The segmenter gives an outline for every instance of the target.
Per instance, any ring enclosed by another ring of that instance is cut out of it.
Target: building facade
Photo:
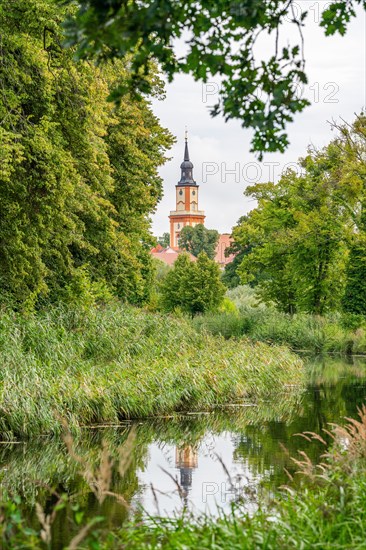
[[[176,209],[170,212],[169,221],[170,219],[170,247],[175,250],[179,249],[179,243],[180,231],[186,226],[194,226],[200,224],[204,224],[205,216],[204,211],[199,210],[199,187],[193,178],[193,165],[189,157],[188,142],[186,133],[185,142],[184,159],[181,165],[181,176],[180,180],[176,186]]]
[[[233,239],[229,233],[226,233],[219,235],[218,243],[217,243],[215,255],[215,262],[219,264],[223,270],[227,264],[232,262],[235,258],[235,254],[230,254],[226,255],[226,251],[233,243]]]

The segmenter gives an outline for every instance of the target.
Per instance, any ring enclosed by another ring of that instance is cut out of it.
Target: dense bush
[[[248,287],[239,287],[227,293],[238,308],[237,312],[208,313],[193,320],[194,327],[200,330],[206,330],[215,335],[221,335],[227,338],[245,336],[257,341],[287,345],[297,351],[353,353],[366,353],[366,325],[363,317],[358,316],[346,317],[336,314],[323,317],[305,314],[291,315],[277,311],[273,308],[257,305],[254,291]]]
[[[225,292],[225,287],[220,279],[220,273],[219,266],[202,251],[198,256],[197,261],[193,262],[187,254],[180,254],[173,267],[167,274],[160,286],[162,308],[166,311],[171,311],[178,310],[193,315],[204,312],[217,310],[223,301]]]

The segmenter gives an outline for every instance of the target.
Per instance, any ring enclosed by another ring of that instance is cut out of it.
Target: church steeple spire
[[[187,129],[186,128],[185,135],[185,142],[184,159],[180,166],[181,170],[181,178],[177,185],[196,185],[196,183],[193,179],[193,165],[189,157]]]
[[[188,142],[188,133],[187,128],[186,126],[185,135],[185,148],[184,157],[184,161],[188,161],[191,159],[189,159]]]
[[[170,224],[170,246],[178,251],[179,245],[180,233],[184,226],[188,226],[193,227],[199,224],[204,224],[205,216],[204,211],[199,210],[198,199],[199,187],[193,178],[193,165],[190,160],[188,147],[187,130],[185,136],[184,159],[180,166],[181,170],[181,178],[176,187],[176,209],[171,211],[169,216]]]

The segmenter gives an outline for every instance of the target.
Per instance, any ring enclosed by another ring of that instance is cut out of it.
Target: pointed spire
[[[188,161],[191,159],[189,159],[188,142],[188,134],[187,127],[185,127],[185,148],[184,157],[184,161]]]
[[[190,160],[189,158],[188,143],[186,139],[185,143],[184,160],[184,161],[188,161]]]
[[[193,179],[193,165],[189,158],[188,141],[187,130],[186,126],[185,135],[185,141],[184,160],[181,164],[180,169],[181,167],[181,178],[178,184],[181,185],[185,184],[186,185],[196,185],[196,183]]]

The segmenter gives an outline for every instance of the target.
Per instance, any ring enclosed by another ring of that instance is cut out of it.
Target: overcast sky
[[[169,230],[169,211],[175,209],[175,186],[180,176],[180,164],[183,159],[185,126],[188,127],[190,157],[194,165],[194,178],[200,186],[199,208],[206,213],[206,227],[216,229],[222,232],[229,232],[240,216],[254,207],[255,203],[242,194],[247,184],[277,180],[283,168],[305,155],[307,147],[310,143],[318,147],[325,146],[333,137],[327,120],[340,117],[350,121],[366,104],[366,14],[360,9],[358,18],[352,21],[345,37],[325,37],[324,32],[317,23],[317,10],[326,4],[322,1],[297,0],[298,10],[313,6],[304,31],[306,67],[310,87],[304,95],[312,100],[312,105],[296,116],[294,123],[288,127],[290,146],[284,154],[266,154],[261,165],[250,151],[251,130],[243,130],[237,120],[225,123],[222,117],[211,118],[207,106],[215,102],[215,95],[209,96],[205,91],[214,93],[217,82],[205,89],[190,76],[178,76],[172,84],[167,85],[167,100],[153,102],[154,111],[161,121],[177,138],[177,142],[170,152],[171,160],[159,171],[164,180],[164,196],[153,218],[153,233],[158,236]],[[284,30],[284,38],[290,34],[293,39],[292,30]],[[261,49],[273,43],[263,41]],[[236,173],[225,175],[225,169]],[[210,170],[217,174],[209,175]]]

